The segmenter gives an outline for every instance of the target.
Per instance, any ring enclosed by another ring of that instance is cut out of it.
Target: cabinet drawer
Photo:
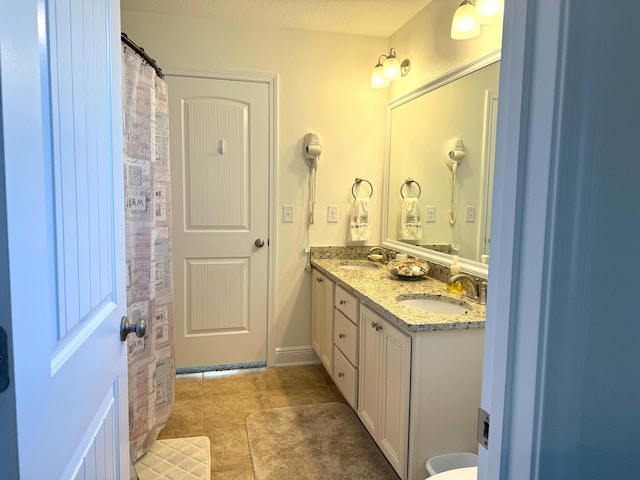
[[[358,367],[358,327],[347,318],[343,313],[338,310],[335,311],[334,336],[334,343],[354,366]]]
[[[335,307],[339,310],[343,312],[347,317],[357,325],[358,323],[358,301],[356,297],[349,293],[340,286],[336,286],[335,293]]]
[[[357,409],[357,396],[358,374],[357,369],[353,367],[339,349],[334,346],[334,375],[333,380],[346,400],[353,409]]]

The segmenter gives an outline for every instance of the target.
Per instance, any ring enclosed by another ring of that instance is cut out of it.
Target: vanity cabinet
[[[359,348],[359,300],[340,286],[335,286],[334,336],[333,340],[334,350],[334,369],[332,375],[334,382],[352,408],[356,411],[358,404],[358,368],[359,360],[358,356]]]
[[[333,326],[334,304],[334,283],[316,269],[312,269],[312,347],[322,362],[327,371],[331,373],[333,370],[333,357],[334,353],[333,344]]]
[[[372,289],[362,281],[352,282],[350,277],[342,278],[344,271],[327,263],[327,269],[313,272],[314,347],[323,360],[324,365],[336,384],[402,480],[424,480],[427,476],[425,462],[429,457],[456,452],[477,452],[477,417],[480,404],[484,339],[484,328],[478,328],[476,315],[485,314],[484,307],[477,307],[469,322],[443,323],[440,315],[427,319],[415,329],[393,311],[395,304],[389,306],[387,297],[378,292],[388,289],[393,292],[400,285],[405,292],[410,286],[433,289],[434,282],[401,283],[383,276],[371,278]],[[443,283],[442,291],[434,290],[434,294],[447,294]],[[331,370],[327,358],[333,361]]]
[[[409,426],[411,349],[411,337],[395,327],[365,306],[360,307],[359,401],[357,411],[361,420],[400,477],[406,480],[407,472]]]

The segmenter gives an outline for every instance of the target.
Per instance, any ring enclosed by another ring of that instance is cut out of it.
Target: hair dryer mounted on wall
[[[304,151],[305,157],[309,163],[313,167],[317,167],[317,163],[319,158],[322,151],[321,139],[319,135],[315,133],[307,133],[305,137],[304,144]]]
[[[311,168],[311,171],[309,181],[309,224],[314,224],[314,214],[316,191],[316,171],[318,163],[318,160],[322,151],[322,147],[320,137],[317,133],[307,133],[304,140],[304,155]]]

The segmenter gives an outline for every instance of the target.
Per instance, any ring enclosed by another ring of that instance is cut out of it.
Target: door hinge
[[[477,437],[478,443],[488,450],[489,431],[490,419],[490,415],[485,411],[481,407],[478,410],[478,422]]]
[[[0,393],[7,389],[9,385],[9,376],[8,353],[8,345],[7,334],[5,330],[0,327]]]

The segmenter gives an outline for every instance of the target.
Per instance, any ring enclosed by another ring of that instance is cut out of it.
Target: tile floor
[[[245,418],[257,410],[296,405],[330,402],[346,402],[322,365],[299,367],[263,368],[179,375],[176,382],[176,400],[172,415],[158,438],[175,438],[204,435],[209,437],[211,444],[211,480],[254,480],[245,428]]]

